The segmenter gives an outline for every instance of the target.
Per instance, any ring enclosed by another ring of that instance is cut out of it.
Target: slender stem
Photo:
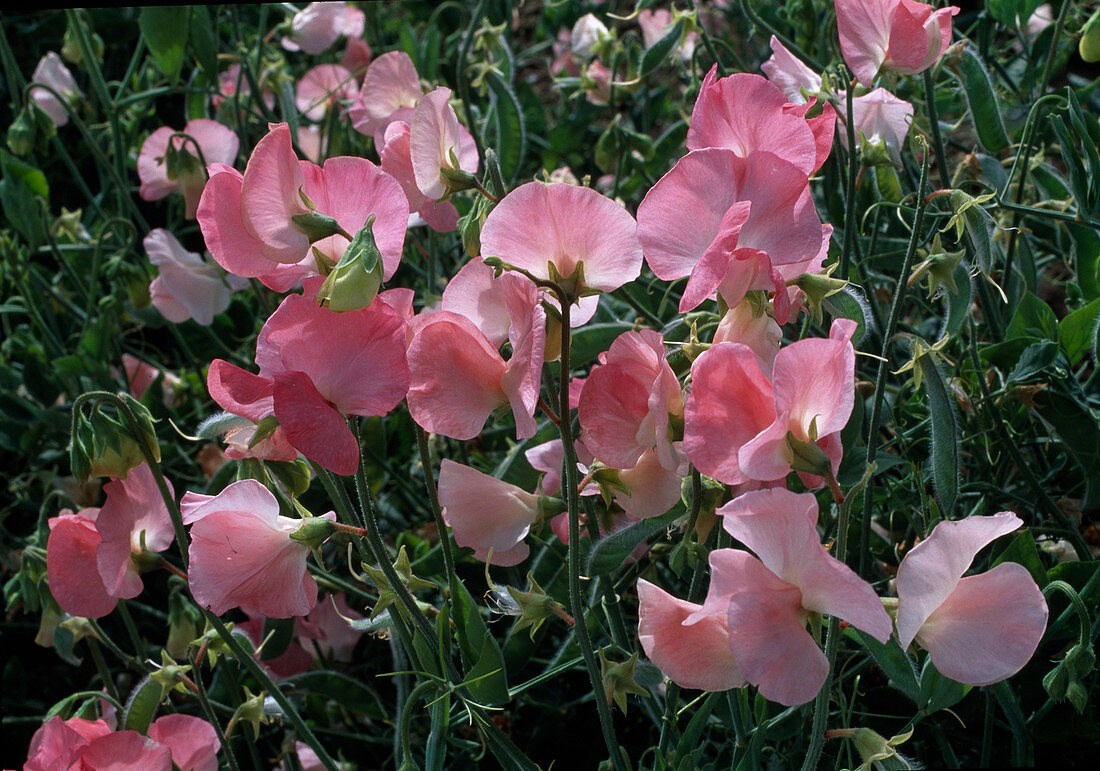
[[[439,535],[445,570],[451,592],[456,592],[458,583],[455,570],[454,559],[450,546],[450,538],[449,531],[443,519],[434,472],[434,465],[432,461],[427,435],[424,429],[414,421],[415,432],[424,475],[424,482],[432,512]]]
[[[855,211],[856,182],[858,173],[859,159],[854,122],[853,84],[851,79],[842,67],[846,93],[845,104],[846,116],[845,127],[848,144],[848,175],[846,183],[845,215],[844,224],[845,229],[839,274],[841,279],[849,279],[849,266],[857,229]]]
[[[195,657],[190,660],[195,674],[194,681],[196,686],[195,693],[208,723],[212,726],[218,739],[220,745],[224,751],[224,757],[231,771],[239,771],[239,766],[219,720],[207,695],[201,674],[201,660]]]
[[[1066,15],[1069,8],[1073,3],[1069,0],[1063,0],[1058,17],[1056,21],[1048,55],[1041,78],[1037,85],[1038,91],[1046,88],[1052,74],[1053,66],[1054,62],[1057,57],[1057,51],[1064,25]]]
[[[87,639],[89,650],[104,686],[110,696],[118,702],[120,699],[116,684],[110,673],[105,661],[98,642],[94,636],[88,636]]]
[[[559,406],[560,421],[558,425],[563,445],[565,459],[566,495],[569,529],[568,559],[570,612],[576,621],[575,632],[593,689],[598,714],[605,743],[610,754],[613,767],[618,771],[625,771],[623,760],[615,734],[610,707],[604,695],[601,675],[587,627],[584,601],[580,585],[581,576],[580,553],[580,512],[578,491],[577,462],[570,417],[569,392],[570,350],[571,335],[570,326],[570,296],[554,283],[553,288],[560,302],[562,340],[560,357]]]
[[[920,239],[920,231],[927,203],[924,193],[928,178],[929,156],[926,148],[916,195],[917,203],[910,239],[896,285],[892,304],[886,327],[883,331],[883,343],[875,384],[867,441],[866,463],[870,465],[875,460],[878,425],[882,407],[886,376],[889,368],[889,355],[904,299],[908,274]],[[873,483],[870,478],[864,490],[861,528],[859,574],[866,574],[869,551]]]
[[[935,100],[935,87],[932,76],[932,67],[923,71],[923,80],[926,102],[926,107],[930,123],[933,145],[936,156],[936,165],[940,180],[940,187],[947,187],[950,179],[948,172],[946,151],[938,119],[938,111]],[[922,169],[922,175],[926,173]]]

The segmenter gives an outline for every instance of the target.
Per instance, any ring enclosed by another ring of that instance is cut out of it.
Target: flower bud
[[[373,234],[374,217],[372,214],[348,246],[338,264],[334,267],[317,293],[317,298],[321,305],[335,312],[353,311],[368,307],[373,301],[383,281],[383,262]]]
[[[844,290],[848,283],[847,281],[833,278],[829,275],[816,273],[803,273],[794,279],[791,283],[801,289],[805,295],[807,308],[817,321],[821,323],[823,316],[822,308],[825,298]]]
[[[587,58],[595,54],[603,44],[611,39],[611,35],[607,27],[590,12],[580,18],[574,25],[571,32],[571,50],[578,57]]]
[[[1081,37],[1079,43],[1079,54],[1085,62],[1094,63],[1100,61],[1100,9],[1097,9],[1087,21],[1081,31]]]

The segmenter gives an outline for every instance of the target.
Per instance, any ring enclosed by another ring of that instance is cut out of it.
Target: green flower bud
[[[383,262],[373,234],[374,215],[370,215],[363,227],[349,244],[340,261],[331,271],[317,294],[320,304],[336,312],[352,311],[368,307],[373,301],[383,281]]]

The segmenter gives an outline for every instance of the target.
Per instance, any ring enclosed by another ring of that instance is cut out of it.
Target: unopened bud
[[[371,215],[349,244],[338,264],[333,268],[316,295],[320,304],[335,312],[346,312],[368,307],[373,301],[383,281],[383,262],[373,234],[374,215]]]
[[[295,226],[309,238],[311,244],[334,235],[348,235],[335,219],[314,210],[290,216],[291,220]]]
[[[803,273],[794,279],[790,283],[802,290],[806,297],[806,303],[807,307],[818,323],[822,323],[823,315],[822,309],[825,298],[844,290],[848,283],[846,280],[833,278],[829,275],[818,273]]]

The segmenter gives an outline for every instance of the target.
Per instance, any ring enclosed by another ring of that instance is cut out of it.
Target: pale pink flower
[[[207,722],[197,717],[181,714],[169,714],[158,718],[150,725],[147,734],[150,739],[169,748],[173,764],[183,771],[217,771],[219,765],[216,757],[220,749],[220,743],[213,727]]]
[[[272,433],[256,442],[257,423],[274,415],[274,381],[250,373],[226,361],[218,359],[211,363],[207,376],[207,388],[212,398],[227,412],[245,419],[251,423],[230,429],[225,436],[226,445],[225,456],[229,459],[259,458],[263,460],[294,461],[299,453],[287,440],[281,428],[277,426]]]
[[[770,379],[775,358],[779,351],[782,338],[782,330],[771,315],[765,312],[757,315],[751,303],[746,300],[730,308],[720,320],[711,343],[738,342],[748,346],[754,353],[764,375]]]
[[[954,6],[936,9],[930,5],[912,0],[835,0],[838,33],[843,57],[855,76],[863,85],[870,87],[881,68],[907,75],[917,74],[931,67],[951,42],[952,18],[960,9]]]
[[[237,276],[223,276],[222,270],[212,262],[202,258],[199,254],[187,251],[170,231],[158,227],[145,237],[143,244],[150,261],[158,267],[159,275],[151,282],[150,289],[153,305],[168,320],[178,324],[193,318],[198,324],[208,326],[213,322],[214,317],[228,308],[232,293],[248,286],[247,280]]]
[[[219,109],[221,105],[236,94],[243,100],[251,94],[251,87],[249,81],[243,74],[239,63],[235,63],[218,75],[218,94],[212,97],[211,104],[215,109]],[[261,99],[269,109],[274,109],[275,103],[275,96],[273,91],[266,87],[262,89]]]
[[[339,64],[351,72],[356,80],[356,88],[352,96],[356,97],[365,72],[371,61],[372,53],[370,48],[366,41],[358,37],[352,37],[347,39],[345,50],[341,57]]]
[[[588,58],[594,54],[594,49],[602,42],[610,38],[610,33],[608,29],[595,15],[587,13],[576,21],[571,31],[571,48],[574,55],[583,58]]]
[[[96,549],[97,568],[109,595],[120,598],[132,598],[141,593],[144,585],[140,577],[141,567],[134,561],[146,553],[154,554],[166,550],[175,538],[170,516],[149,466],[143,464],[133,469],[124,480],[115,479],[104,486],[106,499],[95,521],[96,528],[102,540]],[[170,495],[172,491],[172,485],[165,480]]]
[[[417,187],[429,199],[438,200],[444,197],[449,189],[449,183],[443,175],[443,170],[464,171],[470,173],[476,172],[479,160],[477,146],[469,132],[460,124],[453,108],[449,103],[450,89],[440,87],[422,97],[416,106],[410,126],[410,154]]]
[[[639,12],[636,20],[642,32],[644,47],[648,50],[666,35],[673,25],[672,11],[665,9],[646,9]],[[680,59],[685,62],[690,61],[693,55],[698,37],[697,33],[691,32],[677,47],[677,53]]]
[[[239,141],[235,132],[216,121],[205,119],[195,119],[188,122],[181,133],[169,127],[157,128],[143,143],[138,155],[137,168],[141,185],[139,193],[143,200],[151,201],[160,199],[175,191],[182,191],[185,198],[185,217],[194,219],[202,190],[207,180],[205,166],[217,163],[232,165],[237,155]],[[180,158],[177,175],[170,179],[166,159],[170,144]],[[185,134],[191,141],[179,136],[173,137],[177,133]]]
[[[1033,44],[1044,29],[1054,22],[1055,15],[1051,6],[1049,3],[1042,3],[1035,10],[1027,20],[1025,25],[1022,31],[1029,44]]]
[[[310,120],[316,122],[322,121],[327,113],[337,105],[356,96],[357,85],[351,72],[343,66],[334,64],[323,64],[311,68],[297,84],[295,92],[295,102],[297,110]]]
[[[566,185],[529,182],[513,190],[489,213],[481,232],[482,256],[497,257],[542,279],[550,279],[548,264],[552,264],[560,278],[568,279],[581,267],[583,271],[583,286],[608,293],[637,277],[641,270],[642,251],[634,218],[619,204],[589,188]]]
[[[725,529],[757,555],[731,549],[719,549],[710,553],[711,586],[702,609],[687,619],[688,623],[725,609],[728,614],[729,647],[740,671],[767,698],[789,707],[810,701],[821,688],[828,673],[829,662],[805,627],[811,612],[838,617],[885,644],[891,634],[891,621],[872,587],[839,560],[827,554],[816,528],[818,509],[814,496],[776,488],[743,494],[719,510]]]
[[[291,21],[291,34],[282,38],[281,43],[286,50],[295,51],[300,50],[308,54],[314,55],[322,53],[332,46],[340,37],[357,38],[363,35],[365,24],[365,15],[362,10],[343,2],[314,2],[294,15]]]
[[[100,510],[96,508],[85,508],[76,513],[66,509],[48,521],[50,532],[47,542],[47,574],[51,594],[63,611],[74,616],[89,618],[99,618],[107,615],[115,608],[118,598],[109,594],[98,571],[96,552],[103,538],[96,529],[95,521]]]
[[[897,572],[898,610],[896,625],[900,644],[907,648],[914,640],[928,651],[938,672],[964,684],[980,686],[995,683],[1017,673],[1032,657],[1046,629],[1048,610],[1044,596],[1025,566],[1007,561],[981,574],[963,578],[978,552],[996,539],[1017,529],[1024,523],[1012,512],[1001,512],[992,516],[972,516],[960,521],[940,521],[929,537],[907,553]]]
[[[788,102],[795,104],[805,104],[808,100],[806,94],[815,95],[821,90],[822,82],[820,74],[813,71],[785,47],[774,34],[770,39],[771,57],[760,66],[769,80],[781,89]]]
[[[882,87],[853,99],[853,121],[857,138],[861,136],[871,145],[881,145],[885,147],[894,165],[901,166],[901,150],[913,119],[914,109],[910,103],[898,98]],[[841,143],[847,148],[847,130],[840,130]],[[843,100],[845,96],[844,92],[839,92],[837,98]]]
[[[421,192],[416,182],[411,151],[411,131],[409,125],[403,121],[394,121],[385,129],[385,144],[380,154],[381,168],[399,182],[408,200],[411,221],[413,215],[417,215],[430,227],[438,232],[450,232],[456,230],[459,217],[457,209],[451,201],[434,201]]]
[[[158,377],[162,377],[163,401],[166,407],[173,408],[181,406],[183,402],[183,381],[177,376],[169,372],[161,370],[154,366],[128,353],[123,353],[122,358],[127,383],[131,394],[135,399],[140,400],[145,393]]]
[[[374,137],[376,149],[380,151],[383,145],[386,127],[395,120],[410,122],[413,110],[423,94],[419,76],[412,61],[406,53],[399,51],[392,51],[375,58],[367,69],[359,95],[349,109],[349,116],[356,131]]]
[[[184,523],[191,525],[189,584],[195,601],[219,615],[235,607],[251,608],[269,618],[283,618],[306,615],[317,602],[317,584],[305,569],[310,547],[289,538],[305,521],[281,516],[275,495],[254,480],[245,479],[231,484],[215,497],[187,492],[180,504]]]
[[[730,650],[726,616],[725,612],[703,613],[703,606],[678,599],[644,579],[637,581],[639,604],[639,639],[647,657],[670,679],[683,688],[720,691],[742,686],[746,683]]]
[[[538,496],[515,486],[448,459],[443,459],[439,476],[439,497],[445,523],[451,527],[457,545],[473,548],[477,559],[485,561],[492,548],[491,564],[507,566],[518,564],[527,557],[530,548],[522,541],[538,518]]]
[[[31,88],[29,97],[40,108],[48,114],[55,125],[59,127],[68,124],[69,114],[61,100],[69,102],[83,98],[83,93],[76,84],[74,78],[57,53],[50,51],[40,60],[31,77],[32,83],[40,83],[53,89],[58,96],[42,88]]]
[[[582,82],[585,87],[586,99],[591,103],[598,106],[604,106],[608,104],[610,99],[610,87],[612,79],[612,72],[598,59],[590,62],[585,68]]]
[[[759,75],[740,73],[717,79],[715,66],[705,77],[694,106],[686,141],[688,150],[708,148],[725,148],[744,158],[756,149],[771,152],[809,176],[820,167],[829,155],[835,123],[835,110],[826,102],[823,111],[816,119],[806,120],[805,115],[812,105],[790,104],[779,87]]]

